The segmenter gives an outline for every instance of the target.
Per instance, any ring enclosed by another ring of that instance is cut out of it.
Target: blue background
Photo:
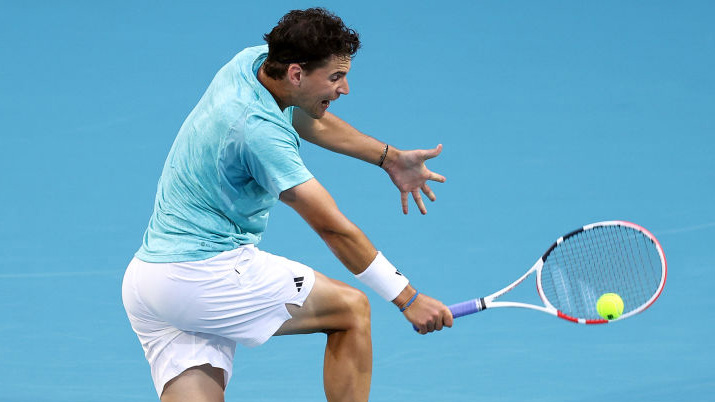
[[[305,144],[302,151],[309,168],[332,193],[341,208],[421,290],[449,304],[494,292],[524,272],[556,237],[589,222],[612,219],[632,220],[650,229],[662,242],[669,262],[669,278],[660,300],[646,313],[612,325],[584,327],[526,310],[500,310],[460,319],[452,330],[418,337],[395,309],[371,293],[375,358],[371,401],[634,401],[707,400],[715,390],[711,361],[714,347],[711,290],[715,281],[715,129],[715,3],[707,1],[602,1],[353,2],[349,4],[273,1],[268,4],[151,2],[2,2],[0,6],[0,325],[0,399],[10,401],[156,401],[146,361],[121,305],[120,287],[123,270],[140,243],[152,206],[156,181],[177,130],[218,69],[242,48],[262,43],[261,37],[290,9],[325,4],[359,32],[364,43],[348,76],[352,93],[330,106],[332,111],[365,132],[404,149],[445,145],[442,155],[427,165],[447,177],[447,183],[432,185],[439,198],[422,217],[412,203],[410,215],[401,215],[399,196],[386,175],[373,166]],[[310,401],[323,399],[321,380],[323,335],[278,338],[257,349],[239,348],[227,401]],[[337,279],[359,286],[293,211],[282,205],[275,208],[262,248],[306,263]],[[528,299],[534,288],[527,283],[521,295]]]

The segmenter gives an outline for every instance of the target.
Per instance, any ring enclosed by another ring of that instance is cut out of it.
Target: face
[[[345,95],[349,93],[349,88],[346,76],[351,66],[351,59],[347,56],[343,57],[331,56],[328,64],[307,73],[302,71],[296,95],[297,105],[313,118],[318,119],[324,115],[331,102],[337,100],[340,95]]]

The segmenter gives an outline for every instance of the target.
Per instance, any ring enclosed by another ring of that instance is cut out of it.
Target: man
[[[296,262],[261,251],[255,247],[265,229],[269,210],[279,199],[297,211],[323,239],[338,258],[358,279],[400,308],[407,320],[424,334],[453,324],[450,311],[440,302],[416,291],[385,257],[379,253],[364,234],[341,213],[330,195],[305,167],[298,153],[299,137],[335,152],[339,152],[382,166],[401,191],[403,211],[407,213],[408,192],[412,195],[422,213],[426,213],[420,189],[432,200],[436,199],[426,180],[444,181],[443,177],[428,170],[423,161],[438,155],[442,147],[427,151],[401,151],[362,134],[327,111],[331,102],[350,92],[346,76],[360,44],[358,36],[337,17],[321,8],[288,12],[265,38],[269,45],[245,49],[219,71],[199,103],[184,122],[168,156],[158,186],[154,209],[141,247],[127,269],[123,285],[123,299],[130,321],[144,348],[158,395],[162,401],[221,401],[231,373],[236,342],[249,346],[262,345],[270,336],[322,332],[328,334],[324,360],[324,387],[328,401],[367,401],[373,368],[368,297],[359,291]]]

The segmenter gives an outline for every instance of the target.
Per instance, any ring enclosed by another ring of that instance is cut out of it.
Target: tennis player
[[[443,182],[445,178],[426,169],[425,161],[438,155],[442,149],[402,151],[363,134],[327,111],[331,103],[349,92],[347,75],[360,44],[358,34],[345,26],[341,19],[321,8],[288,12],[265,38],[267,45],[244,49],[220,70],[180,129],[166,161],[158,185],[153,212],[141,246],[128,267],[123,281],[123,302],[133,328],[143,346],[157,392],[162,401],[224,401],[224,389],[231,376],[235,345],[258,346],[273,336],[322,332],[328,334],[324,360],[324,388],[328,401],[367,401],[372,371],[370,308],[366,294],[297,262],[262,251],[257,246],[265,229],[271,207],[279,200],[293,208],[317,232],[341,262],[364,284],[401,309],[406,319],[426,333],[452,325],[452,315],[442,303],[417,291],[355,225],[341,213],[328,191],[310,174],[299,154],[300,139],[383,167],[401,192],[403,210],[406,214],[409,192],[422,213],[426,213],[420,190],[434,202],[427,180]]]

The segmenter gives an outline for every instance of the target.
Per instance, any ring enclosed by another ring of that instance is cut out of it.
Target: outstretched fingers
[[[435,181],[441,183],[443,183],[447,180],[446,179],[445,177],[441,175],[430,171],[429,174],[428,180]]]
[[[427,211],[421,196],[419,189],[416,189],[412,191],[412,195],[414,200],[418,207],[421,213],[424,215],[428,212]]]
[[[436,199],[436,195],[435,194],[427,184],[425,183],[422,187],[422,191],[433,203]]]
[[[421,213],[424,215],[428,212],[420,193],[420,189],[416,189],[410,192],[401,192],[401,201],[403,214],[408,214],[409,209],[408,204],[409,206],[408,194],[411,193],[413,198]],[[433,202],[437,199],[436,195],[426,183],[421,186],[422,192],[426,195],[429,200]]]
[[[428,213],[421,195],[422,192],[431,201],[436,201],[436,195],[427,184],[428,180],[442,183],[446,182],[446,178],[440,174],[431,171],[425,166],[425,161],[433,158],[439,155],[442,150],[442,145],[440,144],[433,149],[423,150],[400,151],[398,161],[386,169],[390,177],[401,193],[401,203],[403,214],[408,214],[409,195],[410,193],[422,215]]]

